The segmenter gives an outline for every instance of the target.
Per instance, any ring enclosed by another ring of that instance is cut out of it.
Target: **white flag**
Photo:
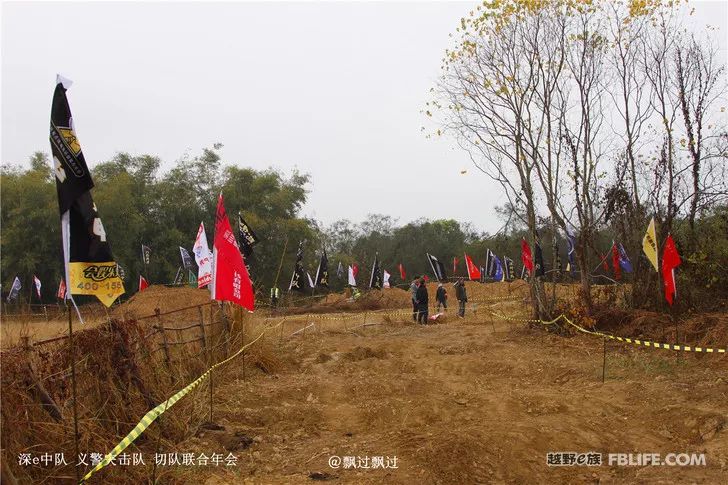
[[[17,300],[20,291],[22,287],[21,283],[18,277],[16,276],[14,280],[8,295],[6,301],[10,302],[12,300]]]
[[[385,270],[383,270],[383,288],[390,288],[389,277],[390,279],[390,274]]]
[[[37,293],[39,299],[41,299],[41,282],[34,274],[33,279],[36,289]]]
[[[198,288],[202,288],[212,283],[212,255],[210,252],[205,232],[204,223],[201,222],[195,242],[193,250],[198,268]]]
[[[356,286],[356,282],[354,276],[354,274],[352,266],[349,266],[348,269],[348,284],[351,286]]]

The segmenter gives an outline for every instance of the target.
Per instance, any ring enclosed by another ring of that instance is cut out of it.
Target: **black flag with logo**
[[[239,234],[241,242],[241,247],[243,251],[243,255],[247,257],[252,254],[253,246],[259,242],[258,238],[254,232],[246,222],[243,217],[240,211],[238,220],[239,226]]]
[[[142,260],[145,265],[149,265],[150,263],[151,249],[147,246],[143,244],[142,243],[141,248]]]
[[[441,282],[446,280],[446,276],[444,264],[440,261],[434,256],[426,252],[428,261],[430,265],[434,275],[437,280]]]
[[[505,267],[506,279],[509,280],[514,280],[515,276],[514,261],[508,257],[504,256]]]
[[[380,266],[378,259],[378,251],[375,255],[375,259],[372,267],[370,279],[369,288],[382,289],[383,282],[382,278],[382,274]]]
[[[240,211],[238,215],[238,226],[240,241],[241,242],[240,246],[241,252],[244,258],[244,262],[249,274],[251,273],[251,264],[253,252],[253,246],[259,242],[259,240],[257,236],[244,219],[242,215],[242,211]]]
[[[289,286],[289,291],[295,290],[298,291],[304,291],[304,273],[305,273],[302,262],[303,256],[303,241],[301,241],[298,248],[293,272]]]
[[[184,270],[189,270],[193,268],[192,258],[186,248],[180,247],[179,246],[182,261]]]
[[[316,276],[314,280],[314,285],[328,288],[328,280],[329,276],[328,267],[328,261],[326,251],[324,250],[320,259],[320,261],[316,272]]]
[[[61,220],[64,261],[68,290],[67,295],[76,294],[94,295],[108,307],[124,292],[123,283],[118,273],[118,266],[114,261],[104,228],[90,193],[94,185],[77,137],[66,92],[71,82],[58,76],[52,103],[50,125],[50,140]]]

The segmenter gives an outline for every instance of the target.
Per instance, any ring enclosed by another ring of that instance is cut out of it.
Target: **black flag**
[[[486,267],[486,271],[488,279],[489,278],[493,278],[495,274],[496,269],[495,266],[495,262],[496,258],[495,253],[488,249],[488,254],[487,259],[488,263]]]
[[[328,270],[328,261],[325,249],[320,259],[316,274],[314,281],[315,286],[319,286],[328,288],[328,279],[329,275]]]
[[[141,248],[142,260],[145,265],[149,265],[150,263],[151,249],[143,244],[142,243]]]
[[[369,288],[382,289],[382,285],[383,283],[382,279],[382,275],[378,259],[378,251],[375,255],[375,259],[372,267],[370,279]]]
[[[181,285],[184,281],[185,274],[184,273],[184,269],[183,267],[179,267],[175,276],[173,283],[175,285]]]
[[[338,278],[342,279],[346,276],[345,273],[343,266],[341,262],[339,262],[338,265],[336,274]]]
[[[302,262],[303,256],[303,243],[301,240],[297,251],[296,260],[290,284],[289,285],[289,291],[295,290],[298,291],[304,291],[304,270]]]
[[[179,247],[182,261],[184,270],[189,270],[193,268],[193,265],[191,256],[187,250],[188,249],[182,248],[184,247]]]
[[[509,258],[506,256],[504,256],[506,279],[509,280],[513,280],[515,279],[515,275],[514,264],[513,260]]]
[[[239,233],[243,255],[246,258],[252,254],[253,246],[259,242],[258,238],[254,232],[246,222],[243,217],[240,211],[238,220],[239,226]]]
[[[123,283],[119,277],[117,265],[114,261],[104,228],[90,193],[94,185],[76,134],[69,104],[65,93],[71,82],[58,76],[52,103],[50,125],[50,140],[61,220],[64,261],[68,290],[67,295],[76,294],[94,295],[108,307],[124,292]]]
[[[446,276],[444,264],[440,261],[434,256],[426,252],[428,261],[437,280],[442,282],[446,280]]]
[[[251,265],[253,250],[253,246],[259,241],[258,238],[254,232],[245,221],[242,215],[242,211],[240,211],[238,215],[239,235],[241,244],[240,245],[241,252],[247,269],[249,274],[251,273]]]

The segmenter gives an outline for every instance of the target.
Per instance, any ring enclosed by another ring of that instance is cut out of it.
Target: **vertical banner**
[[[222,193],[220,193],[217,207],[215,233],[213,248],[213,283],[211,293],[212,299],[220,301],[229,301],[237,304],[252,312],[254,308],[254,296],[251,282],[240,251],[225,210]]]
[[[182,261],[183,267],[186,270],[190,270],[192,267],[192,259],[189,253],[186,248],[180,247],[179,248]]]
[[[314,287],[317,286],[328,288],[328,260],[325,248],[321,256],[314,281]]]
[[[6,300],[8,302],[17,300],[20,291],[22,286],[20,279],[16,276],[14,280]]]
[[[303,282],[303,278],[304,272],[302,260],[303,258],[303,241],[300,240],[296,256],[296,260],[294,264],[294,268],[288,290],[289,292],[293,290],[298,291],[304,291]]]
[[[438,281],[443,282],[446,280],[446,276],[444,264],[440,261],[434,256],[428,253],[426,253],[428,261],[432,270],[434,275]]]
[[[531,250],[529,245],[524,237],[521,242],[521,249],[522,249],[521,253],[522,263],[524,267],[529,271],[529,275],[533,275],[534,266],[532,256]]]
[[[669,233],[663,250],[662,261],[662,274],[666,301],[672,306],[676,295],[675,268],[681,264],[681,258],[677,250],[671,234]]]
[[[650,262],[656,271],[659,271],[658,258],[657,238],[656,235],[655,220],[653,216],[650,222],[646,232],[643,238],[643,251]]]
[[[41,282],[37,277],[36,275],[33,275],[33,280],[38,298],[40,300],[42,299],[41,294]]]
[[[376,252],[374,261],[371,272],[370,278],[369,289],[382,289],[382,277],[378,259],[378,252]]]
[[[473,262],[470,256],[464,254],[465,261],[469,279],[471,281],[479,281],[481,277],[480,271]]]
[[[209,285],[212,281],[212,255],[209,249],[203,221],[201,223],[198,230],[195,242],[193,247],[193,251],[198,268],[197,284],[199,289]]]
[[[77,294],[94,295],[108,308],[124,291],[123,283],[118,274],[118,267],[113,258],[103,226],[90,192],[94,185],[76,134],[69,104],[66,95],[66,90],[72,84],[58,75],[52,103],[50,126],[50,140],[61,222],[65,271],[68,288],[67,295]]]
[[[141,246],[142,261],[144,265],[149,265],[150,263],[151,249],[147,246],[143,244]]]

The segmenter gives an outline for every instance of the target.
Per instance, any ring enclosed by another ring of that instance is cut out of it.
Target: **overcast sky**
[[[405,223],[421,217],[450,218],[472,222],[478,229],[494,231],[500,227],[492,206],[503,203],[499,188],[477,170],[451,140],[427,140],[419,128],[426,122],[420,112],[437,77],[443,52],[461,18],[475,2],[408,3],[2,3],[2,163],[24,163],[35,150],[49,152],[48,133],[49,112],[56,72],[75,82],[68,94],[76,127],[87,161],[93,166],[119,152],[160,155],[165,169],[186,152],[193,155],[216,142],[224,143],[223,158],[226,163],[262,169],[272,166],[288,173],[294,168],[312,175],[309,198],[303,213],[327,224],[344,217],[359,222],[369,213],[389,214]],[[691,2],[697,8],[692,22],[698,29],[709,22],[720,27],[720,44],[725,54],[727,2]]]

